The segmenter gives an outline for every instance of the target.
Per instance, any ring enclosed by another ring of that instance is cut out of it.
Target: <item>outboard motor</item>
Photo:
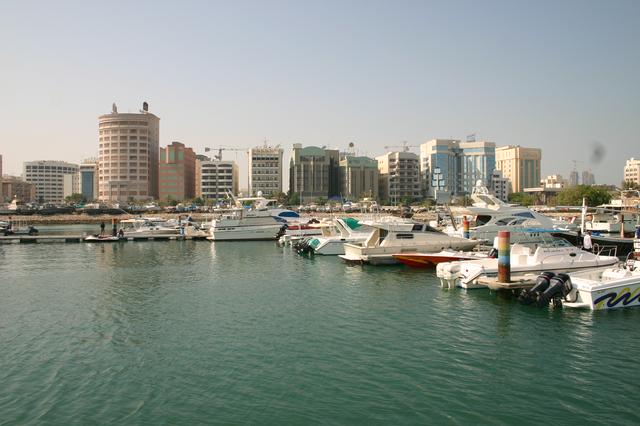
[[[531,304],[538,299],[538,295],[542,293],[548,289],[551,279],[557,275],[553,272],[546,271],[540,274],[536,280],[536,284],[532,288],[528,290],[526,289],[521,292],[518,298],[521,304],[527,305]]]
[[[487,256],[488,258],[492,258],[493,259],[498,258],[498,250],[494,247],[488,252]]]
[[[570,278],[568,274],[560,273],[551,278],[548,288],[543,293],[538,293],[536,303],[537,301],[537,306],[541,307],[547,305],[551,302],[555,305],[561,306],[563,297],[564,299],[571,291],[572,287]]]

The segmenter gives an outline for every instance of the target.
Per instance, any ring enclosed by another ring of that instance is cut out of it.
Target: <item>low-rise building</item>
[[[0,194],[2,194],[0,201],[9,202],[16,197],[20,201],[27,203],[36,202],[36,187],[34,184],[26,182],[19,177],[11,176],[3,176],[0,186]]]

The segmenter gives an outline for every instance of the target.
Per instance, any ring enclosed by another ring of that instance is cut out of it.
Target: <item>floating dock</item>
[[[511,276],[511,280],[508,282],[500,282],[497,277],[489,277],[479,278],[477,282],[479,284],[487,287],[492,290],[515,290],[530,289],[535,285],[538,274],[527,274],[525,275],[519,275]]]
[[[0,243],[69,243],[91,243],[102,244],[117,243],[133,241],[157,241],[180,240],[205,240],[207,236],[190,236],[175,234],[164,234],[149,236],[127,236],[117,241],[87,241],[83,240],[89,235],[69,234],[71,235],[22,235],[0,236]]]

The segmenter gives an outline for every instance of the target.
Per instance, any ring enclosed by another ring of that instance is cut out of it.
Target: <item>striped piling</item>
[[[498,238],[498,282],[506,283],[510,282],[510,231],[499,231]]]
[[[470,238],[470,231],[469,233],[470,224],[469,219],[468,221],[467,216],[464,216],[462,223],[463,225],[463,238],[468,239]]]

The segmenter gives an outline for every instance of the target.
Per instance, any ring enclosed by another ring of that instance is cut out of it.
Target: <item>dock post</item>
[[[463,218],[462,225],[463,223],[463,238],[468,239],[470,238],[470,231],[469,233],[470,224],[469,219],[468,221],[466,214]]]
[[[510,231],[499,231],[498,238],[498,282],[506,283],[510,282]]]
[[[620,219],[620,237],[623,238],[625,237],[624,224],[624,214],[622,213],[621,212],[619,217]]]

